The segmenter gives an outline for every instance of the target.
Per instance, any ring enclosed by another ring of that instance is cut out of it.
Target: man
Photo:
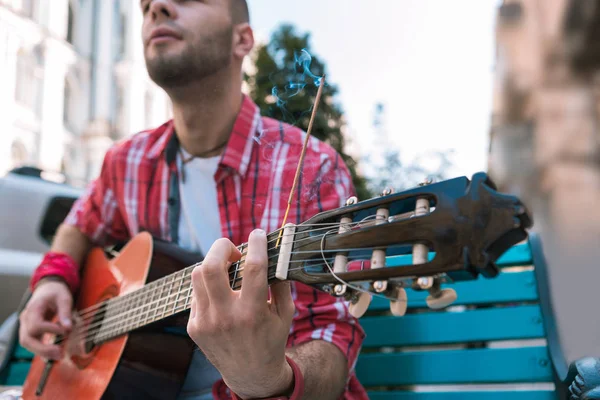
[[[136,134],[107,151],[100,176],[91,184],[58,231],[50,251],[32,278],[33,295],[21,317],[20,339],[23,346],[44,357],[59,359],[63,349],[39,342],[42,332],[68,333],[73,324],[70,315],[80,266],[91,246],[126,241],[141,230],[205,255],[204,263],[193,272],[193,303],[187,330],[202,352],[196,352],[180,396],[185,399],[226,398],[225,391],[241,398],[271,398],[279,396],[310,399],[367,398],[352,370],[365,333],[350,315],[344,302],[302,284],[279,283],[271,287],[271,303],[267,302],[268,291],[266,285],[267,245],[265,233],[280,227],[303,142],[303,131],[259,115],[258,107],[241,92],[243,59],[251,50],[254,43],[245,0],[142,0],[144,52],[149,75],[172,99],[174,118],[157,129]],[[305,157],[303,173],[288,222],[300,223],[320,211],[341,206],[353,192],[350,176],[338,153],[325,144],[312,138]],[[242,291],[234,292],[228,286],[227,263],[241,257],[235,246],[247,241],[248,245]],[[47,318],[56,312],[60,320],[56,325]]]

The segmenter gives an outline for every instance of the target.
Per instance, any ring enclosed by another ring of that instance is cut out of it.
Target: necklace
[[[215,147],[205,151],[196,155],[189,155],[189,157],[185,158],[182,150],[180,146],[179,150],[182,160],[182,164],[184,165],[191,161],[192,160],[197,157],[202,157],[205,155],[220,149],[225,146],[228,142],[229,141],[229,137],[227,137],[223,142],[219,144]]]

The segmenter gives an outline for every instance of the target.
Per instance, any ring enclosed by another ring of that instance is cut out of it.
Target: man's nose
[[[152,0],[150,6],[150,12],[153,20],[158,20],[162,18],[172,19],[175,16],[176,10],[175,6],[172,0]]]

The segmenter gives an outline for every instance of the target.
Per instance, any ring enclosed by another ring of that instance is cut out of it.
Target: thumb
[[[291,286],[290,281],[282,281],[271,285],[271,301],[273,305],[274,305],[279,316],[287,320],[291,321],[295,310],[295,307],[291,293]]]
[[[72,312],[72,305],[73,301],[72,296],[67,290],[63,291],[60,291],[57,296],[57,307],[58,311],[57,314],[61,325],[69,330],[72,326],[72,322],[71,318]]]

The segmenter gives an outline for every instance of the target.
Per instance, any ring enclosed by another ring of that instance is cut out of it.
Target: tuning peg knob
[[[386,187],[381,193],[380,196],[383,197],[390,195],[394,192],[394,189],[390,187]]]
[[[353,205],[359,202],[356,196],[352,196],[346,200],[346,206]]]
[[[368,293],[363,292],[358,295],[358,299],[354,302],[349,305],[349,310],[350,314],[356,318],[361,318],[367,310],[371,302],[372,296]]]
[[[457,300],[457,294],[455,290],[451,288],[445,288],[434,294],[431,294],[426,298],[426,302],[429,308],[434,309],[441,309],[450,305]]]
[[[399,317],[404,316],[407,310],[408,300],[407,294],[405,288],[398,288],[396,295],[396,300],[390,300],[390,310],[393,315]]]

